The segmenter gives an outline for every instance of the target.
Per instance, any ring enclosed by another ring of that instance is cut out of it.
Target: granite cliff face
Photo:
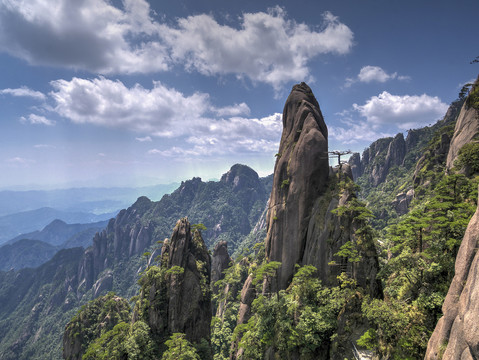
[[[183,333],[191,343],[209,344],[211,315],[210,273],[211,263],[209,254],[199,231],[195,230],[193,235],[188,220],[184,217],[175,226],[172,237],[164,242],[161,251],[161,266],[148,265],[139,281],[140,287],[132,315],[128,301],[111,293],[87,303],[66,326],[63,338],[63,358],[69,360],[80,360],[85,353],[88,358],[105,356],[119,359],[138,358],[137,345],[145,359],[159,358],[164,342],[174,333]],[[113,329],[108,335],[109,341],[101,343],[101,336]],[[143,329],[141,337],[136,339],[135,329]],[[107,349],[103,355],[98,354],[105,348]],[[126,341],[131,346],[123,346]],[[97,345],[100,340],[101,346]]]
[[[116,218],[110,220],[106,229],[101,232],[96,234],[93,239],[93,246],[85,250],[78,276],[80,280],[80,285],[83,291],[90,289],[98,279],[100,273],[121,260],[129,258],[135,255],[143,253],[148,247],[159,239],[154,236],[155,224],[153,220],[149,221],[144,218],[145,214],[151,210],[153,204],[147,197],[140,197],[130,208],[120,211]],[[106,284],[102,287],[104,291],[108,291],[112,288]],[[105,281],[112,284],[110,280]]]
[[[190,342],[197,343],[202,339],[209,340],[210,336],[211,308],[210,278],[211,274],[211,259],[201,235],[197,229],[192,235],[190,224],[187,219],[183,217],[175,226],[171,239],[164,242],[161,253],[161,268],[165,275],[159,276],[153,267],[153,273],[147,272],[141,281],[142,288],[134,319],[143,318],[158,339],[165,339],[173,333],[184,333]]]
[[[362,261],[353,269],[350,262],[344,259],[344,264],[334,267],[327,264],[336,259],[334,256],[346,242],[356,243],[355,232],[360,226],[354,219],[354,212],[337,216],[332,210],[347,206],[356,197],[353,191],[345,189],[339,195],[338,180],[351,180],[352,169],[348,166],[343,166],[340,174],[338,169],[331,169],[328,162],[327,131],[318,103],[308,86],[303,83],[294,86],[285,104],[283,115],[283,132],[275,168],[273,184],[267,217],[268,232],[265,243],[267,260],[282,262],[278,272],[278,287],[283,290],[288,286],[295,270],[295,265],[314,265],[318,270],[318,275],[324,284],[332,285],[337,283],[336,276],[345,271],[357,280],[359,285],[371,291],[373,297],[381,291],[375,277],[379,267],[377,257],[372,239],[363,240],[364,247],[361,251]],[[388,144],[378,143],[378,147],[383,146],[388,149],[389,162],[394,163],[402,161],[405,140],[399,136]]]
[[[221,241],[216,244],[212,254],[211,267],[211,282],[213,285],[219,280],[224,279],[224,271],[232,264],[232,260],[228,253],[227,245],[227,241]]]
[[[402,165],[407,152],[407,144],[413,142],[409,139],[405,140],[403,134],[399,133],[393,138],[383,138],[375,141],[363,152],[361,160],[359,153],[355,153],[350,157],[349,162],[352,170],[354,181],[365,173],[369,174],[369,181],[373,186],[377,186],[381,183],[384,182],[390,169],[394,166],[398,166]]]
[[[466,100],[463,104],[455,126],[454,135],[451,140],[449,150],[447,156],[446,169],[451,169],[454,165],[455,160],[457,160],[460,150],[464,145],[474,141],[479,141],[479,111],[471,105],[469,101]],[[479,78],[472,87],[471,92],[477,91],[477,87],[479,87]]]
[[[303,256],[307,234],[308,224],[315,199],[324,192],[327,184],[329,171],[328,156],[328,132],[317,101],[308,85],[302,83],[294,86],[286,102],[283,112],[283,131],[274,171],[273,187],[269,202],[269,208],[267,216],[268,231],[266,241],[266,250],[267,258],[271,261],[278,261],[282,263],[278,276],[280,288],[286,288],[293,275],[295,264],[300,263]]]
[[[439,321],[429,341],[425,359],[432,360],[445,359],[474,359],[479,358],[479,254],[479,208],[469,222],[469,223],[456,258],[455,269],[455,274],[442,308],[443,316]]]

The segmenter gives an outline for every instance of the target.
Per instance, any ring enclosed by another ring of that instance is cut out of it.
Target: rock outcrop
[[[153,204],[147,197],[141,197],[130,207],[120,211],[116,218],[110,220],[106,229],[96,234],[93,240],[93,246],[86,250],[79,268],[79,279],[81,279],[80,286],[85,290],[92,288],[100,273],[119,261],[142,253],[152,244],[158,240],[154,235],[154,224],[143,219],[144,214],[152,209]],[[107,284],[113,284],[112,280],[102,286],[102,291],[108,291],[112,289]]]
[[[408,211],[409,206],[414,197],[414,189],[409,189],[406,193],[402,192],[396,195],[396,199],[392,202],[392,204],[396,212],[399,216],[406,214]]]
[[[266,242],[266,250],[267,258],[271,261],[280,261],[282,265],[278,272],[278,281],[280,288],[286,288],[293,275],[295,264],[300,263],[303,256],[309,220],[314,202],[325,190],[327,184],[329,171],[328,156],[328,132],[318,103],[308,85],[302,83],[294,86],[286,102],[283,112],[283,130],[274,172],[273,187],[269,202],[269,209],[267,217],[268,231]]]
[[[341,170],[330,168],[328,163],[327,130],[317,102],[308,86],[303,83],[294,87],[286,102],[283,114],[283,130],[278,157],[275,167],[273,186],[267,218],[268,231],[265,244],[267,260],[281,262],[276,283],[267,285],[285,289],[289,284],[295,270],[295,265],[314,265],[318,270],[318,277],[327,285],[337,285],[337,275],[345,271],[374,296],[380,293],[380,287],[376,279],[378,268],[378,260],[372,239],[363,239],[361,253],[362,259],[355,267],[346,259],[339,260],[334,256],[345,243],[358,243],[354,233],[361,225],[354,218],[355,214],[337,216],[332,212],[339,207],[347,207],[356,195],[348,189],[343,189],[340,196],[337,183],[339,178],[343,181],[351,181],[352,170],[347,164],[342,166]],[[398,162],[403,153],[404,139],[399,136],[394,141],[390,140],[387,144],[377,143],[378,151],[383,148],[389,149],[390,162]],[[338,266],[329,266],[332,260],[338,260]],[[399,143],[399,146],[388,146],[393,143]]]
[[[447,157],[446,168],[449,170],[454,167],[455,160],[457,160],[460,150],[464,145],[469,143],[474,140],[479,141],[479,111],[470,105],[467,99],[462,106],[456,124],[453,137],[451,140],[449,150]],[[475,88],[479,86],[479,78],[477,79],[470,92],[473,92]]]
[[[442,308],[443,316],[439,321],[429,341],[425,359],[429,360],[450,359],[475,359],[479,358],[479,302],[479,208],[471,219],[467,228],[456,258],[455,269],[455,274]]]
[[[227,241],[221,241],[216,244],[211,259],[211,282],[213,285],[218,281],[224,278],[224,272],[227,268],[231,266],[232,260],[228,253],[227,245]]]
[[[187,219],[183,218],[177,222],[170,240],[164,242],[161,257],[161,269],[165,272],[165,276],[157,276],[154,267],[151,274],[147,272],[143,281],[140,299],[140,303],[147,303],[146,310],[137,307],[135,317],[141,317],[146,320],[153,334],[159,339],[164,339],[174,333],[184,333],[187,340],[193,343],[198,343],[203,339],[209,341],[210,336],[211,308],[210,276],[211,260],[208,251],[199,231],[197,229],[192,235],[190,225]]]
[[[372,143],[369,148],[363,152],[363,159],[360,168],[364,173],[367,170],[369,174],[369,181],[373,186],[377,186],[385,181],[390,169],[394,166],[401,166],[406,154],[406,142],[402,133],[398,133],[394,138],[386,138],[380,139]]]
[[[352,175],[354,180],[358,179],[362,174],[362,169],[361,158],[359,153],[353,153],[349,159],[348,163],[351,169]]]
[[[342,190],[341,196],[330,190],[316,200],[312,210],[307,233],[303,257],[300,263],[302,265],[313,265],[318,271],[318,276],[325,285],[337,285],[337,276],[344,272],[356,280],[358,285],[369,292],[374,297],[381,295],[381,286],[376,277],[379,267],[375,246],[371,234],[365,235],[359,242],[356,234],[357,230],[364,226],[364,221],[356,218],[357,214],[353,211],[345,211],[340,217],[332,212],[338,208],[347,209],[351,203],[355,201],[356,194],[347,188]],[[346,243],[355,244],[362,243],[357,249],[362,260],[353,265],[347,258],[335,256]],[[343,173],[342,177],[352,181],[348,165],[342,168]],[[336,262],[332,267],[331,262]]]

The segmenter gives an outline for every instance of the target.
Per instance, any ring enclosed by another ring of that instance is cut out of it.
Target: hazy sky
[[[141,185],[172,182],[198,176],[218,179],[234,162],[250,165],[263,176],[272,172],[282,127],[281,114],[286,97],[295,83],[306,81],[315,93],[328,126],[330,149],[349,149],[361,151],[376,138],[434,123],[444,115],[449,103],[456,99],[461,86],[478,75],[479,64],[469,64],[479,53],[477,26],[478,0],[422,1],[335,0],[331,1],[267,1],[193,0],[189,1],[101,0],[0,0],[0,145],[0,188]]]

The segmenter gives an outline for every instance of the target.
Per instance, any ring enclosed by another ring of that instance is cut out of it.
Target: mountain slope
[[[3,245],[0,249],[0,271],[7,271],[11,269],[20,269],[28,267],[34,268],[44,263],[53,257],[58,250],[58,248],[54,246],[39,240],[22,239],[11,244]]]
[[[102,230],[107,225],[108,221],[102,221],[84,224],[68,224],[60,219],[55,219],[41,230],[19,235],[6,243],[10,244],[19,240],[24,239],[39,240],[54,246],[59,246],[67,248],[73,246],[63,245],[71,238],[83,232],[88,230],[88,234],[92,234],[89,241],[95,233]]]
[[[59,359],[61,355],[61,335],[64,326],[82,304],[111,290],[126,298],[135,295],[138,289],[138,271],[146,265],[144,252],[150,250],[149,264],[161,253],[157,241],[161,241],[168,237],[178,218],[188,216],[191,223],[203,223],[209,228],[204,232],[205,243],[211,247],[221,239],[229,241],[232,247],[240,242],[250,231],[265,208],[268,192],[265,187],[270,184],[271,178],[259,179],[255,171],[243,165],[236,165],[218,182],[203,182],[197,178],[184,182],[173,194],[164,196],[158,203],[141,196],[131,207],[119,212],[116,218],[110,220],[106,228],[95,235],[92,246],[85,250],[78,248],[60,251],[52,259],[35,270],[25,269],[18,271],[0,272],[0,359]]]

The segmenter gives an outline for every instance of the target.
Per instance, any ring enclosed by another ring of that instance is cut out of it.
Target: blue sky
[[[479,64],[469,64],[479,53],[477,30],[478,1],[303,1],[211,1],[81,0],[0,0],[0,89],[1,123],[0,189],[87,186],[136,186],[178,181],[201,175],[202,179],[219,178],[233,163],[245,163],[264,175],[272,172],[281,132],[281,112],[292,85],[305,80],[310,85],[318,100],[329,130],[329,149],[349,149],[360,151],[377,138],[433,123],[442,117],[464,83],[477,78]]]

